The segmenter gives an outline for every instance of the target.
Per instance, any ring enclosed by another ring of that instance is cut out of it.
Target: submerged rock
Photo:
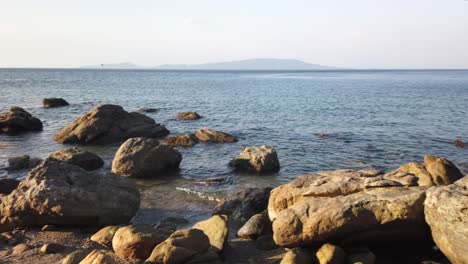
[[[196,131],[194,135],[201,141],[203,142],[220,143],[227,143],[236,142],[237,138],[227,133],[210,129],[200,129]]]
[[[228,195],[220,201],[214,210],[214,214],[224,214],[230,216],[235,219],[239,220],[244,223],[246,221],[251,217],[256,214],[260,213],[266,209],[268,205],[268,201],[270,194],[271,188],[248,188]]]
[[[70,104],[67,101],[62,98],[44,98],[42,102],[44,108],[51,108],[67,106]]]
[[[76,147],[71,148],[59,150],[50,154],[49,158],[56,160],[63,161],[79,166],[88,171],[95,170],[100,168],[104,165],[104,161],[97,155],[88,151],[83,150]]]
[[[198,229],[202,231],[209,239],[211,245],[216,252],[221,252],[226,244],[228,236],[228,223],[227,216],[223,215],[214,215],[209,219],[196,223],[193,227],[194,229]]]
[[[137,110],[137,112],[142,113],[154,113],[159,112],[159,109],[157,108],[141,108]]]
[[[113,174],[103,175],[87,171],[77,166],[64,162],[52,160],[46,160],[31,171],[15,190],[8,195],[0,198],[0,223],[4,228],[42,226],[49,224],[60,226],[95,226],[127,223],[135,214],[139,207],[140,199],[139,193],[134,183],[127,179]]]
[[[127,259],[146,259],[151,253],[154,247],[163,241],[168,237],[156,229],[150,226],[136,225],[130,225],[128,226],[120,227],[114,234],[112,242],[112,246],[117,256]]]
[[[261,146],[259,147],[255,146],[243,148],[239,156],[230,161],[230,166],[232,166],[238,170],[249,171],[253,171],[259,173],[273,172],[277,172],[280,168],[280,166],[276,151],[272,147],[268,146]]]
[[[163,140],[162,141],[173,147],[181,146],[182,147],[191,147],[198,143],[199,142],[197,138],[194,135],[190,134],[184,134],[186,135],[182,135],[173,137],[169,137]]]
[[[178,113],[177,116],[178,119],[189,120],[196,120],[201,118],[201,116],[196,112],[180,112],[182,113]]]
[[[41,159],[37,158],[32,158],[28,155],[23,155],[19,156],[16,156],[8,158],[7,163],[8,161],[8,167],[7,169],[11,171],[15,171],[19,170],[28,169],[32,168],[38,165],[41,161]]]
[[[55,134],[53,138],[60,143],[100,144],[105,144],[125,140],[134,137],[143,137],[156,138],[168,135],[169,131],[163,126],[157,123],[151,118],[142,114],[134,112],[126,112],[121,106],[115,105],[102,105],[84,114]]]
[[[468,176],[465,177],[448,186],[433,187],[428,190],[424,209],[426,222],[430,227],[433,239],[436,244],[449,260],[455,264],[468,263],[467,244],[468,246]]]
[[[454,145],[457,147],[462,147],[460,148],[466,147],[467,144],[464,142],[458,139],[454,141]]]
[[[182,159],[182,155],[176,150],[169,146],[159,144],[158,140],[149,138],[143,138],[131,138],[124,142],[118,150],[112,163],[112,172],[122,176],[133,177],[155,177],[167,172],[179,170],[178,169]]]
[[[27,111],[19,107],[11,107],[8,112],[0,113],[0,133],[13,134],[17,134],[30,131],[41,131],[43,127],[42,122],[38,118],[34,117]]]

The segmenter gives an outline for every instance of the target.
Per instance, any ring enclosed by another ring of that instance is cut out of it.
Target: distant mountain
[[[319,70],[336,69],[338,68],[307,63],[303,61],[292,59],[272,59],[267,58],[263,59],[251,59],[235,61],[189,65],[181,64],[169,64],[152,67],[139,66],[129,62],[113,64],[107,64],[86,66],[80,68],[101,69],[158,69],[191,70]]]

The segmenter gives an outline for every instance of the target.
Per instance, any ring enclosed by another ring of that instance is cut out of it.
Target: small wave
[[[206,194],[202,192],[193,190],[183,187],[176,187],[176,190],[184,192],[190,194],[195,195],[200,198],[203,199],[211,201],[215,201],[219,202],[221,200],[217,198]]]

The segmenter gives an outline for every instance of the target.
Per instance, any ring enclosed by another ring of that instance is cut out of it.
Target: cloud
[[[193,17],[185,17],[182,22],[183,22],[184,25],[189,25],[193,24],[194,20]]]

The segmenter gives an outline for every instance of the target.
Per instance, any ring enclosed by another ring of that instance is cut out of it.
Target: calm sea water
[[[443,155],[466,170],[468,159],[468,148],[457,148],[452,143],[456,138],[468,142],[468,71],[457,70],[391,71],[328,71],[290,72],[192,71],[113,70],[76,70],[0,69],[0,110],[4,111],[14,105],[23,107],[44,122],[44,132],[14,136],[0,135],[0,162],[4,162],[6,157],[21,154],[44,158],[51,152],[64,147],[51,139],[53,134],[83,113],[100,104],[108,103],[121,105],[130,112],[143,107],[161,108],[160,112],[147,114],[164,125],[175,135],[193,131],[205,127],[228,132],[238,137],[240,142],[232,144],[199,144],[192,148],[180,149],[183,155],[180,173],[175,178],[140,181],[147,208],[152,208],[162,199],[182,194],[185,200],[221,197],[225,192],[253,186],[277,186],[305,173],[328,169],[373,167],[390,170],[410,161],[419,160],[426,154]],[[269,144],[277,150],[282,168],[279,173],[265,176],[235,174],[227,165],[228,161],[239,153],[242,146],[259,145]],[[72,104],[68,108],[41,109],[41,100],[46,97],[63,97]],[[84,147],[106,158],[106,166],[102,171],[108,170],[117,146]],[[174,118],[178,111],[198,111],[204,118],[197,121],[179,121]],[[203,184],[198,181],[212,177],[221,177],[225,179],[223,183],[212,185]],[[24,177],[28,172],[10,173],[0,169],[0,177]],[[316,134],[321,132],[330,133],[328,137],[320,138]],[[197,216],[195,208],[192,213]]]

